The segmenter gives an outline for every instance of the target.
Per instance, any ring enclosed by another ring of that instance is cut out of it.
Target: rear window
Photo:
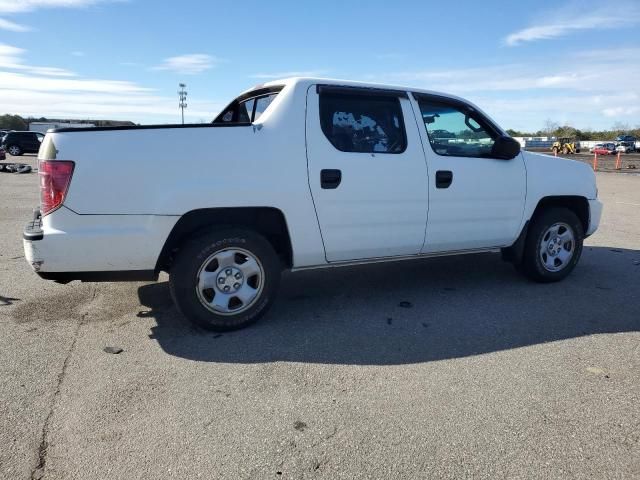
[[[242,95],[230,103],[216,118],[212,123],[216,124],[241,125],[246,125],[258,120],[281,91],[284,86],[275,86],[252,90]]]

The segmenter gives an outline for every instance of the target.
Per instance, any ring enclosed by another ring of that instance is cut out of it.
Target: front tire
[[[281,266],[278,256],[269,242],[262,236],[252,231],[240,229],[230,229],[222,231],[206,233],[187,242],[180,250],[170,270],[170,290],[177,308],[188,320],[205,329],[217,331],[228,331],[243,328],[258,320],[269,308],[275,297],[280,280]]]
[[[525,245],[523,258],[519,270],[532,280],[543,283],[560,281],[570,274],[575,267],[581,255],[583,245],[584,231],[582,224],[574,212],[566,208],[558,207],[552,207],[537,215],[529,228]]]

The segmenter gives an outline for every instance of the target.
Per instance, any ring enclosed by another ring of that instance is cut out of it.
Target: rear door
[[[429,183],[429,219],[423,253],[491,248],[509,245],[517,238],[522,221],[526,191],[526,172],[522,153],[510,160],[492,158],[492,149],[495,139],[503,133],[486,117],[472,106],[461,101],[435,95],[413,94],[421,123],[421,133],[424,140],[426,156],[432,176]]]
[[[41,143],[41,139],[43,138],[42,134],[34,132],[29,134],[29,147],[31,152],[36,154],[39,150]]]
[[[21,142],[23,146],[23,150],[27,153],[37,153],[39,149],[40,143],[37,136],[35,132],[25,132],[20,134],[21,136]]]
[[[330,262],[418,254],[424,241],[428,202],[427,169],[416,121],[406,92],[362,88],[327,86],[311,86],[307,93],[307,112],[306,127],[309,182],[325,248],[326,259]]]

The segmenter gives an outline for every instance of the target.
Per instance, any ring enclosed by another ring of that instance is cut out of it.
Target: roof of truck
[[[278,79],[269,81],[251,88],[247,92],[257,88],[282,85],[312,85],[319,84],[343,86],[348,86],[377,89],[382,90],[397,90],[435,95],[459,100],[469,103],[466,99],[447,93],[403,85],[398,85],[358,81],[332,78],[314,77],[287,77],[289,78]]]

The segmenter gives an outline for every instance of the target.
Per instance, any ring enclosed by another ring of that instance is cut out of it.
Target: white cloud
[[[528,130],[541,128],[546,117],[582,128],[590,126],[606,128],[610,126],[612,119],[622,120],[635,125],[640,123],[640,64],[632,61],[619,61],[623,59],[635,58],[640,49],[628,48],[617,50],[597,50],[580,52],[568,66],[564,55],[548,55],[542,58],[530,58],[528,63],[443,70],[419,70],[367,76],[370,81],[393,83],[455,94],[468,98],[495,117],[498,122],[508,128]]]
[[[623,106],[619,107],[606,108],[601,112],[606,116],[612,118],[616,118],[624,116],[629,116],[633,115],[640,114],[640,107],[636,106]]]
[[[570,90],[574,92],[590,92],[624,90],[633,91],[640,89],[640,64],[632,62],[622,63],[615,60],[609,61],[602,59],[595,61],[575,61],[568,68],[566,62],[554,60],[551,56],[539,61],[533,60],[526,64],[517,64],[445,70],[433,70],[398,72],[391,74],[369,76],[370,80],[407,84],[424,88],[460,94],[471,92],[522,92],[534,90]]]
[[[151,93],[142,93],[123,96],[119,94],[91,92],[61,91],[52,92],[44,91],[30,91],[22,89],[0,90],[7,95],[8,100],[3,102],[1,113],[17,113],[24,116],[41,116],[84,119],[88,118],[97,119],[107,119],[130,120],[138,122],[155,122],[164,121],[174,123],[179,121],[179,111],[176,106],[176,98],[158,95]],[[191,101],[185,115],[188,121],[194,121],[201,118],[211,121],[217,113],[224,107],[225,103]]]
[[[189,74],[187,75],[197,74],[212,68],[218,64],[220,60],[210,55],[204,54],[186,54],[184,55],[176,56],[167,58],[159,65],[152,68],[155,70],[163,70],[172,71],[181,74]]]
[[[27,12],[42,8],[78,8],[85,7],[114,0],[0,0],[0,13],[20,13]]]
[[[6,30],[14,32],[27,32],[31,30],[31,28],[27,26],[15,23],[5,19],[0,18],[0,30]]]
[[[26,116],[86,119],[86,118],[131,120],[139,122],[163,122],[174,123],[179,121],[176,97],[158,95],[154,90],[130,81],[124,81],[82,78],[74,73],[54,67],[43,67],[27,65],[23,58],[27,52],[23,49],[0,43],[0,113],[14,113]],[[191,100],[185,114],[188,121],[210,120],[224,107],[225,103],[219,102]],[[55,75],[63,72],[65,76]]]
[[[612,2],[605,7],[596,7],[586,4],[571,4],[553,11],[540,15],[541,19],[538,23],[510,34],[503,40],[507,46],[517,46],[524,43],[561,37],[577,31],[586,30],[599,30],[624,28],[640,24],[640,4],[623,1],[621,2]]]
[[[82,8],[101,3],[123,1],[127,0],[0,0],[0,14],[5,15],[19,14],[33,11],[38,9],[49,8]],[[10,21],[4,18],[0,18],[0,29],[16,32],[24,32],[31,31],[30,27]]]
[[[127,81],[120,81],[93,79],[57,78],[38,76],[38,72],[30,72],[36,75],[0,71],[0,90],[11,90],[56,92],[57,91],[105,93],[116,94],[127,94],[148,92],[152,89],[142,87]]]
[[[326,70],[311,70],[309,71],[292,71],[272,73],[259,73],[250,75],[249,78],[262,79],[266,80],[271,79],[279,79],[295,77],[316,77],[328,74]]]
[[[75,75],[74,73],[64,69],[55,67],[50,67],[32,66],[26,65],[22,62],[21,57],[25,51],[23,49],[0,43],[0,68],[7,70],[16,70],[20,72],[27,72],[40,75],[59,77],[71,77]]]

